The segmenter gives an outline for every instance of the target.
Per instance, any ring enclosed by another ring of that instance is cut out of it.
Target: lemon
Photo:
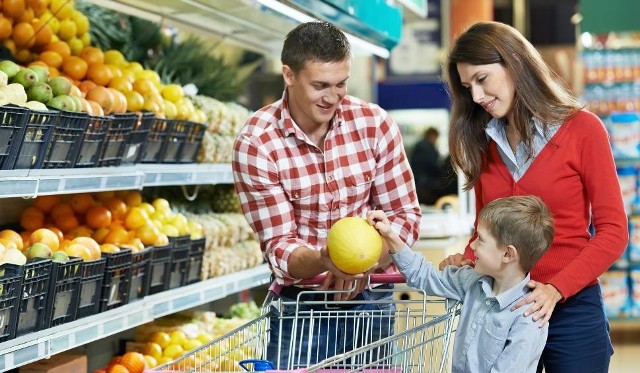
[[[177,358],[182,355],[185,351],[181,344],[169,344],[163,351],[163,357],[167,357],[173,360]]]

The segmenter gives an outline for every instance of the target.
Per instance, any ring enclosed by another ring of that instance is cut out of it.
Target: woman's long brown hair
[[[569,91],[562,85],[558,76],[552,72],[533,45],[514,28],[500,22],[480,22],[472,26],[457,38],[449,54],[445,70],[445,77],[452,103],[449,133],[449,147],[453,165],[465,175],[465,190],[471,189],[480,175],[484,160],[488,153],[488,142],[485,132],[485,127],[491,118],[490,114],[472,100],[471,92],[462,85],[457,68],[457,63],[468,63],[473,65],[500,64],[507,70],[507,76],[513,80],[515,89],[514,122],[508,125],[515,126],[526,146],[531,150],[532,132],[529,123],[532,117],[536,117],[544,124],[563,122],[580,110],[581,106]]]

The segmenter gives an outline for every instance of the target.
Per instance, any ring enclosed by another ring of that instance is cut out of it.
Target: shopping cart
[[[370,277],[369,291],[373,296],[365,300],[333,301],[333,295],[339,291],[312,290],[300,292],[294,301],[266,298],[260,316],[244,325],[170,362],[153,369],[157,371],[194,372],[210,372],[252,370],[261,362],[259,371],[272,366],[268,371],[279,372],[335,372],[356,371],[379,372],[443,372],[449,370],[447,360],[459,308],[458,302],[436,297],[429,297],[422,291],[392,284],[405,283],[401,275],[375,274]],[[278,339],[271,342],[270,333],[273,328],[279,328]],[[322,283],[322,277],[317,277],[306,282],[317,284]],[[327,346],[336,346],[331,351]]]

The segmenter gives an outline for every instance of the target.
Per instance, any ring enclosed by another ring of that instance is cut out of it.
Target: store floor
[[[611,361],[609,373],[626,373],[637,372],[640,361],[640,329],[636,327],[627,330],[617,331],[614,329],[611,333],[615,351]]]

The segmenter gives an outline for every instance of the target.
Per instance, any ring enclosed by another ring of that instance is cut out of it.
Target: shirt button
[[[490,300],[486,300],[486,305],[489,305],[487,306],[491,305],[492,302]]]
[[[329,181],[332,181],[333,180],[333,176],[331,175],[329,175],[328,178]]]

